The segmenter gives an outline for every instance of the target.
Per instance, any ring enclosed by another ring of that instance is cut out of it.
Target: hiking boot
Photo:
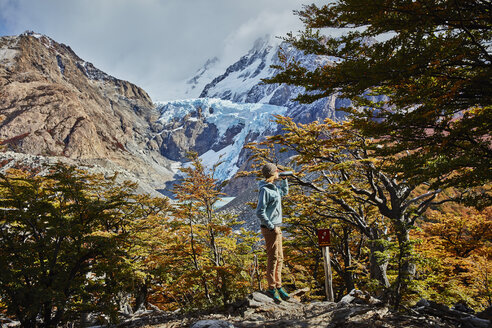
[[[287,293],[283,287],[281,287],[277,289],[279,295],[284,301],[285,299],[285,301],[290,299],[290,295]]]
[[[272,297],[276,304],[281,302],[281,299],[278,291],[276,290],[278,289],[268,289],[266,292],[267,295],[271,297]]]

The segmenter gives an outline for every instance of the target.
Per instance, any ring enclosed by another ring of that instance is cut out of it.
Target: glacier
[[[284,115],[288,107],[259,103],[238,103],[217,98],[198,98],[193,99],[176,100],[164,102],[157,102],[156,106],[160,113],[159,122],[165,127],[174,122],[180,122],[184,124],[188,121],[194,121],[201,119],[208,123],[216,126],[218,131],[218,137],[216,144],[225,136],[227,130],[232,127],[237,126],[241,127],[240,132],[235,135],[231,143],[218,150],[209,150],[199,156],[205,166],[210,169],[217,163],[221,162],[216,168],[214,178],[220,181],[228,180],[234,176],[239,169],[238,164],[239,156],[246,142],[248,135],[253,133],[265,135],[265,133],[274,131],[277,127],[273,115]]]

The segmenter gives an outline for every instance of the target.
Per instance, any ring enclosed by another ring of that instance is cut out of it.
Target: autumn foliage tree
[[[129,226],[126,207],[130,206],[135,185],[127,183],[120,185],[114,185],[114,179],[88,174],[72,167],[58,165],[50,168],[43,175],[31,170],[12,170],[0,176],[0,298],[7,307],[7,313],[15,315],[23,327],[53,327],[73,319],[81,312],[97,311],[113,316],[118,308],[115,298],[123,280],[120,273],[129,272],[123,245]]]
[[[214,305],[225,305],[230,303],[238,297],[243,296],[252,289],[252,280],[251,273],[247,271],[251,266],[257,238],[252,234],[242,229],[240,234],[236,234],[231,227],[238,225],[233,215],[217,212],[215,206],[223,195],[220,191],[220,183],[213,177],[216,165],[211,168],[205,167],[196,153],[190,153],[191,166],[182,168],[183,178],[174,188],[177,203],[174,213],[174,228],[181,233],[181,243],[175,247],[180,248],[179,255],[175,260],[180,267],[174,279],[175,286],[172,293],[178,297],[182,306],[199,305],[206,307]]]
[[[421,258],[418,274],[420,282],[420,292],[422,296],[450,305],[461,302],[478,309],[487,307],[492,305],[492,218],[492,207],[479,211],[461,206],[454,210],[448,209],[444,212],[442,208],[430,212],[426,221],[422,224],[421,229],[414,231],[413,236],[418,242],[416,246]]]
[[[253,288],[254,254],[257,250],[258,238],[255,233],[244,231],[236,232],[231,228],[238,224],[233,215],[216,212],[216,204],[220,197],[220,185],[213,177],[213,172],[204,167],[195,153],[191,158],[193,165],[182,169],[184,178],[176,188],[176,202],[172,203],[165,197],[154,198],[136,193],[136,183],[117,183],[116,178],[90,174],[77,168],[60,165],[45,168],[41,171],[28,168],[12,170],[0,176],[0,309],[17,318],[23,327],[51,327],[80,320],[81,313],[96,313],[107,316],[109,322],[118,322],[118,311],[131,312],[153,304],[167,310],[201,308],[226,305],[247,294]]]
[[[128,220],[127,235],[121,246],[125,251],[127,264],[126,281],[122,287],[119,294],[123,293],[124,299],[120,301],[120,306],[128,306],[132,307],[132,311],[147,307],[149,303],[149,299],[154,300],[156,295],[161,291],[155,288],[163,282],[159,279],[160,269],[160,259],[169,255],[162,249],[168,242],[170,232],[169,225],[172,209],[172,205],[167,197],[152,197],[146,194],[134,194],[132,200],[131,206],[126,206],[125,215]]]

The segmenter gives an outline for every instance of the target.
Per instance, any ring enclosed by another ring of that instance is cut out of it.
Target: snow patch
[[[181,171],[180,170],[182,164],[179,162],[173,162],[170,166],[171,170],[173,174],[177,174]]]
[[[17,50],[6,48],[0,48],[0,64],[4,65],[7,67],[11,67],[14,63],[15,57],[17,56],[18,52]]]
[[[224,180],[229,178],[235,175],[239,169],[237,165],[235,165],[239,158],[239,153],[243,147],[235,147],[236,141],[235,143],[227,146],[223,148],[217,152],[211,149],[206,152],[200,156],[201,161],[207,168],[211,168],[218,163],[221,162],[221,164],[217,166],[215,174],[215,178],[221,178],[218,180]],[[244,141],[242,144],[244,145]]]
[[[23,34],[28,36],[32,36],[38,39],[43,38],[41,37],[45,37],[45,35],[38,33],[37,33],[33,31],[28,30],[23,33]]]

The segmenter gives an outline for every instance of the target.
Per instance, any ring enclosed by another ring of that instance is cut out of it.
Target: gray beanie
[[[277,166],[275,164],[271,163],[266,163],[262,168],[262,173],[265,179],[267,179],[274,175],[277,170]]]

